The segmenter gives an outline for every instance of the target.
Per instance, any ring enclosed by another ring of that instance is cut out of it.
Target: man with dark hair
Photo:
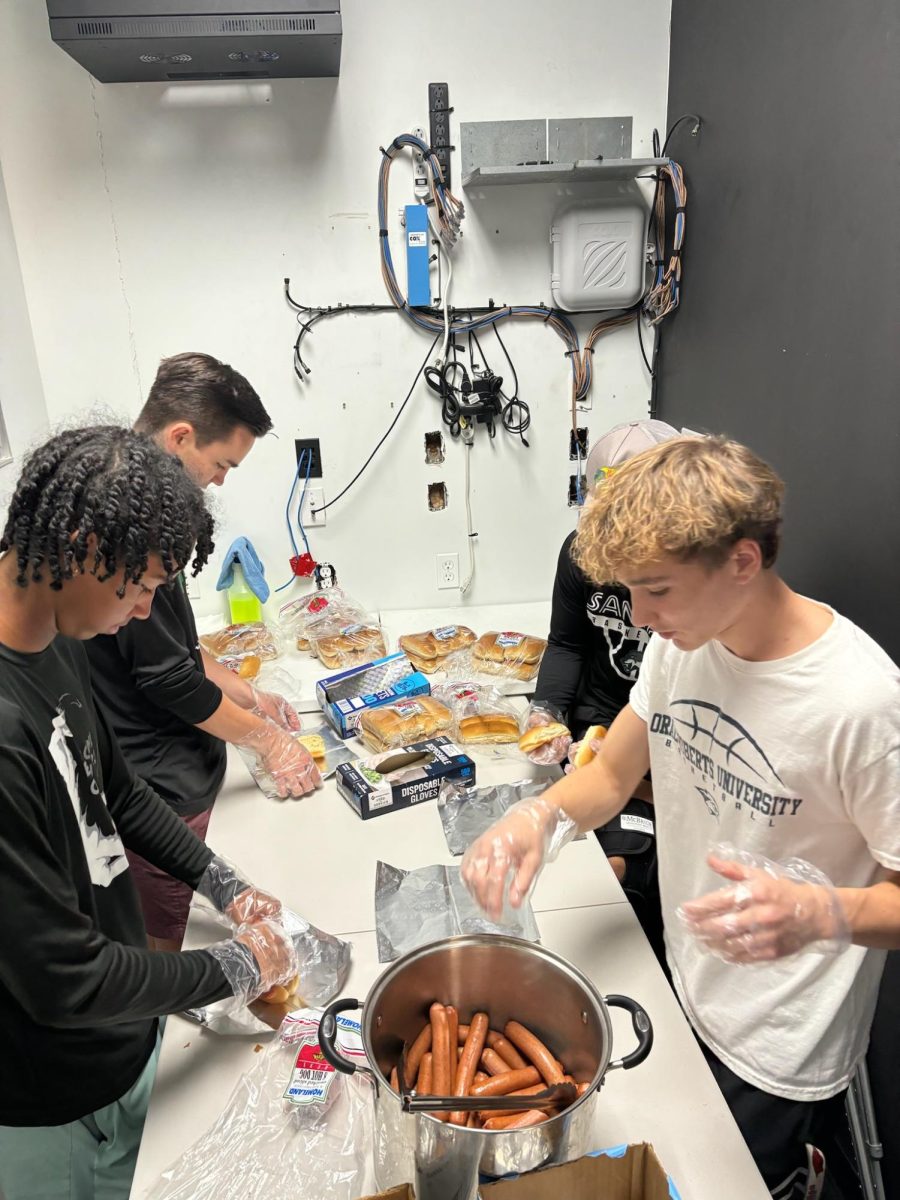
[[[201,488],[213,483],[221,487],[229,470],[237,467],[252,447],[255,440],[272,431],[272,422],[256,392],[247,380],[230,366],[207,354],[187,352],[162,360],[146,402],[135,424],[135,429],[151,435],[170,452],[178,455]]]
[[[182,578],[157,599],[149,618],[93,640],[87,647],[95,693],[131,767],[184,819],[201,839],[205,837],[213,804],[225,778],[225,742],[237,743],[252,751],[283,793],[301,797],[322,783],[309,752],[291,735],[300,728],[300,719],[282,697],[256,688],[227,669],[199,647],[196,627]],[[231,367],[206,354],[184,353],[163,360],[135,428],[150,435],[160,448],[179,458],[197,486],[221,485],[229,470],[237,467],[256,441],[273,425],[251,384]],[[143,909],[151,947],[177,951],[183,939],[192,894],[182,883],[134,853],[130,858]]]
[[[212,523],[201,494],[178,462],[142,435],[110,426],[61,433],[29,456],[11,502],[0,546],[0,906],[13,920],[17,933],[0,939],[0,1191],[7,1200],[126,1200],[156,1062],[157,1016],[234,995],[246,1002],[296,973],[296,954],[279,921],[280,902],[252,888],[188,830],[153,791],[130,772],[93,697],[82,639],[114,633],[133,619],[146,620],[153,600],[189,562],[199,571],[212,549]],[[200,892],[233,921],[236,936],[207,950],[156,955],[147,949],[140,907],[125,852],[130,848]]]

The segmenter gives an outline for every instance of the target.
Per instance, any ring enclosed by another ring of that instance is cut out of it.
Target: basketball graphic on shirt
[[[75,737],[69,721],[77,727],[83,723],[77,719],[84,713],[80,702],[64,695],[59,701],[56,715],[53,719],[48,751],[65,784],[77,821],[92,884],[107,888],[116,877],[129,868],[124,848],[108,810],[97,778],[96,755],[92,735],[88,731],[82,740]]]
[[[783,783],[773,765],[758,743],[745,728],[716,705],[705,701],[690,699],[672,701],[670,708],[674,721],[679,727],[682,736],[694,744],[700,744],[706,752],[720,751],[719,757],[724,756],[724,764],[733,770],[741,765],[762,781]]]

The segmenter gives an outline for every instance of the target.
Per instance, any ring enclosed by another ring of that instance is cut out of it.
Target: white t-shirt
[[[709,845],[722,841],[777,861],[799,856],[822,870],[836,886],[867,887],[900,867],[900,671],[876,644],[848,620],[835,613],[832,625],[814,644],[784,659],[762,662],[743,661],[715,641],[688,653],[657,637],[651,639],[629,702],[648,727],[656,818],[660,885],[668,956],[680,999],[698,1035],[736,1075],[770,1093],[799,1101],[826,1098],[845,1088],[866,1049],[885,953],[852,946],[835,957],[806,952],[770,964],[732,965],[704,951],[674,915],[679,904],[728,884],[705,864]]]

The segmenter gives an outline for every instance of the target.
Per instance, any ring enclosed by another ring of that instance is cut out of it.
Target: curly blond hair
[[[669,556],[685,561],[701,558],[716,566],[724,560],[730,547],[742,537],[758,541],[765,568],[773,564],[778,552],[784,484],[772,468],[743,445],[722,437],[681,437],[670,440],[638,454],[597,486],[583,511],[573,547],[574,560],[591,580],[599,583],[617,581],[623,569],[641,567]]]

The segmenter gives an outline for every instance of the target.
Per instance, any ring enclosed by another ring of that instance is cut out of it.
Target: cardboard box
[[[432,739],[370,756],[354,763],[345,763],[337,766],[336,777],[338,791],[362,819],[400,810],[425,801],[436,799],[443,781],[451,780],[465,787],[473,786],[475,782],[475,763],[446,736],[438,736]]]
[[[652,1147],[647,1144],[636,1144],[593,1153],[570,1163],[546,1167],[523,1175],[481,1184],[478,1195],[485,1200],[583,1200],[681,1200],[673,1182],[668,1179]],[[416,1200],[412,1185],[406,1184],[369,1197],[364,1200]]]
[[[361,665],[319,680],[316,685],[317,699],[328,721],[341,737],[348,738],[356,734],[361,713],[367,709],[380,706],[399,699],[430,693],[430,685],[425,675],[414,670],[408,658],[402,653],[397,652],[368,664]]]

